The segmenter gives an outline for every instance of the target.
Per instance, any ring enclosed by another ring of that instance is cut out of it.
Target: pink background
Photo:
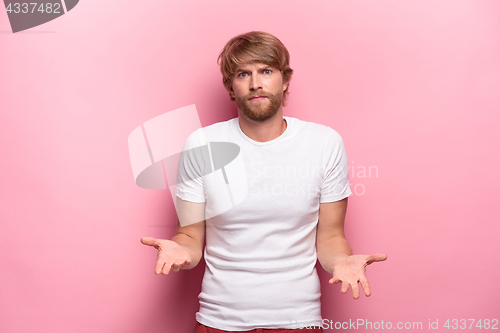
[[[323,317],[335,322],[363,319],[375,322],[422,322],[426,332],[429,320],[439,320],[440,332],[446,319],[499,319],[499,225],[500,59],[500,1],[496,0],[348,0],[280,0],[247,2],[231,0],[154,1],[82,0],[71,12],[49,23],[12,35],[5,10],[0,10],[1,209],[0,252],[0,332],[43,332],[192,332],[204,266],[164,277],[153,274],[157,251],[140,244],[141,236],[171,238],[175,230],[175,210],[168,190],[144,190],[134,184],[126,137],[136,127],[157,115],[195,103],[203,126],[236,117],[235,108],[223,88],[215,59],[226,41],[234,35],[256,29],[274,33],[289,49],[294,71],[286,115],[331,126],[343,136],[351,168],[351,187],[355,193],[349,200],[347,236],[356,253],[387,252],[389,260],[367,267],[373,295],[356,301],[339,293],[340,285],[327,285],[328,275],[321,270]],[[372,166],[372,175],[359,172]]]

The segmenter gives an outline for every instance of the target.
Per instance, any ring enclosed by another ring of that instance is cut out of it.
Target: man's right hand
[[[177,272],[187,266],[191,264],[191,259],[189,253],[178,244],[174,241],[161,239],[157,239],[150,237],[142,237],[141,242],[142,244],[155,247],[158,251],[158,255],[157,262],[155,268],[155,274],[160,274],[167,275],[171,270]]]

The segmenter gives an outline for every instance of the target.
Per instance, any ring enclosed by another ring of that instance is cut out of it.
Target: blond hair
[[[262,63],[277,68],[282,73],[283,84],[290,82],[293,71],[289,65],[290,58],[288,50],[278,38],[268,33],[260,31],[252,31],[232,38],[228,41],[218,57],[217,62],[220,66],[224,86],[228,92],[232,92],[232,84],[235,72],[240,63]],[[285,102],[289,87],[283,92],[283,106]],[[232,100],[236,99],[230,94]]]

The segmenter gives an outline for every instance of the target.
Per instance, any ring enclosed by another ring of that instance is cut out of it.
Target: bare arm
[[[346,293],[351,285],[354,300],[360,297],[358,282],[360,283],[366,296],[370,296],[371,292],[366,275],[366,266],[374,262],[386,260],[387,255],[380,253],[369,255],[353,255],[344,233],[344,224],[347,207],[347,198],[336,202],[320,204],[316,245],[318,258],[321,264],[326,271],[333,275],[329,282],[331,284],[338,283],[342,283],[341,292]]]
[[[180,224],[179,219],[176,233],[172,240],[178,244],[186,251],[187,251],[192,262],[181,269],[189,269],[193,268],[198,264],[201,259],[203,251],[205,232],[205,221],[200,222],[192,224],[182,227]]]
[[[348,199],[346,198],[339,201],[328,203],[324,203],[320,204],[316,243],[317,253],[318,259],[323,267],[328,273],[333,274],[333,266],[352,254],[351,246],[348,243],[344,233],[344,224],[347,207]]]
[[[155,247],[158,251],[158,256],[155,268],[155,274],[160,274],[167,275],[171,270],[177,272],[181,269],[190,269],[196,266],[201,259],[203,251],[205,232],[205,220],[200,220],[204,214],[205,203],[192,203],[185,201],[179,199],[182,206],[178,205],[178,213],[182,220],[182,226],[181,221],[177,220],[177,230],[172,240],[158,239],[150,237],[142,237],[140,242],[146,245]]]

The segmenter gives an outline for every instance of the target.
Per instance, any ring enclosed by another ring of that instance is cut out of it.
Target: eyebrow
[[[235,74],[238,73],[245,72],[249,70],[248,67],[243,67],[245,66],[236,68],[235,73]],[[274,67],[270,65],[266,65],[264,64],[263,66],[259,66],[258,70],[263,70],[270,69],[274,68]]]

